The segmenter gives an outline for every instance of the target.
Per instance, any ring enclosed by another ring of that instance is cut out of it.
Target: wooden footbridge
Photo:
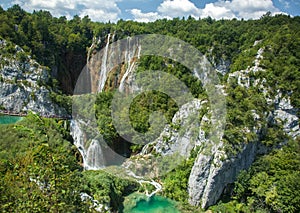
[[[0,115],[19,116],[17,117],[26,117],[28,113],[26,112],[18,112],[6,110],[0,110]],[[65,116],[49,115],[40,115],[41,117],[46,118],[53,118],[63,120],[68,120],[72,119],[72,116],[68,115],[70,116]]]

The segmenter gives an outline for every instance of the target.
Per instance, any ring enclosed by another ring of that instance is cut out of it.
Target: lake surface
[[[14,116],[4,115],[0,115],[0,124],[11,124],[16,123],[16,122],[21,120],[23,117]]]
[[[129,208],[125,205],[124,213],[179,213],[179,211],[176,207],[176,203],[166,198],[159,196],[153,196],[150,198],[146,197],[135,199],[135,203],[130,205],[131,207]]]

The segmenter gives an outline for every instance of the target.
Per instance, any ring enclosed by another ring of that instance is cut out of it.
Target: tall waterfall
[[[136,63],[134,59],[134,58],[137,54],[137,58],[141,57],[140,56],[141,46],[139,45],[137,45],[137,49],[133,48],[132,50],[131,47],[131,39],[129,36],[127,39],[127,45],[125,53],[125,62],[127,62],[127,68],[124,75],[122,77],[120,82],[119,89],[120,92],[124,92],[124,86],[125,82],[129,75],[130,74],[132,74],[133,69],[134,71],[135,63]],[[133,46],[135,46],[134,44]]]
[[[95,44],[92,44],[89,50],[88,57],[88,68],[85,75],[91,79],[91,80],[88,86],[85,82],[77,82],[75,88],[74,97],[78,98],[80,106],[75,106],[73,101],[73,119],[71,122],[71,134],[74,140],[74,143],[82,155],[84,168],[88,170],[91,169],[93,170],[100,169],[107,165],[122,161],[124,157],[119,155],[107,147],[102,138],[97,135],[96,127],[96,123],[92,128],[89,118],[90,115],[86,116],[82,111],[93,113],[90,107],[93,107],[93,103],[89,106],[89,101],[85,101],[84,97],[86,93],[76,93],[76,91],[90,91],[82,89],[88,87],[89,87],[94,95],[95,94],[103,91],[105,87],[107,79],[110,78],[111,72],[116,74],[115,87],[119,85],[119,89],[121,92],[130,87],[131,77],[135,68],[136,59],[140,57],[141,47],[138,40],[129,37],[126,39],[120,41],[114,42],[114,34],[108,34],[106,38],[106,43],[104,48],[95,54],[93,53],[98,44],[100,43],[101,39],[94,39]],[[113,69],[118,66],[121,69]],[[120,73],[114,73],[118,70]],[[88,106],[84,106],[86,102]],[[109,44],[111,40],[113,43]],[[91,136],[91,131],[93,132]]]
[[[100,79],[99,84],[98,91],[102,91],[105,85],[105,84],[107,77],[107,65],[108,51],[109,47],[110,37],[111,34],[109,32],[107,39],[107,41],[104,53],[102,60],[101,66]]]

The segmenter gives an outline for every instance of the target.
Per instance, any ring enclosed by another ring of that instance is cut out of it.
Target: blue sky
[[[196,18],[200,17],[202,18],[210,16],[216,19],[230,19],[234,18],[255,19],[259,18],[268,11],[272,12],[273,14],[284,13],[294,16],[300,16],[300,0],[0,0],[0,5],[6,9],[14,4],[18,4],[27,11],[39,10],[41,9],[50,11],[55,16],[66,16],[67,18],[71,18],[76,14],[82,17],[88,15],[94,21],[109,22],[107,21],[115,22],[120,19],[140,21],[144,22],[153,21],[160,18],[166,18],[170,19],[176,17],[186,17],[190,15]]]

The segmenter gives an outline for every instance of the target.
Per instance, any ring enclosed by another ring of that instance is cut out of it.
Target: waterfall
[[[101,92],[103,89],[104,88],[107,77],[107,59],[109,46],[110,36],[111,35],[109,32],[106,45],[103,57],[102,58],[101,68],[100,75],[98,91]]]
[[[140,59],[141,47],[142,46],[138,45],[138,51],[137,58]]]
[[[93,139],[89,147],[88,146],[87,155],[87,165],[86,165],[88,170],[96,170],[104,167],[105,161],[103,154],[102,148],[98,141],[94,139]]]
[[[83,161],[83,163],[84,169],[91,170],[95,170],[103,168],[105,164],[105,160],[102,148],[98,140],[93,139],[92,138],[91,143],[88,147],[87,144],[88,138],[86,138],[87,134],[86,135],[85,129],[87,129],[88,124],[83,121],[79,119],[74,119],[76,120],[71,120],[70,133],[74,140],[74,144],[77,148],[81,154]]]
[[[70,125],[70,133],[73,138],[74,142],[75,147],[76,146],[80,153],[82,157],[83,161],[83,164],[85,167],[86,163],[86,151],[84,147],[84,142],[85,138],[84,133],[81,128],[81,126],[83,123],[83,121],[79,120],[71,120]]]
[[[141,53],[141,47],[137,39],[129,38],[114,43],[115,33],[109,33],[106,38],[105,48],[96,54],[92,53],[92,52],[101,40],[95,38],[88,52],[88,58],[89,66],[88,73],[91,78],[91,91],[98,93],[103,91],[110,71],[116,66],[120,66],[122,73],[118,73],[120,78],[119,91],[124,91],[126,82],[130,82],[131,75],[134,70],[136,62],[136,58],[139,58]],[[97,131],[93,131],[93,128],[97,128],[95,123],[93,127],[87,121],[89,118],[85,115],[81,116],[81,110],[85,110],[85,104],[75,107],[73,102],[73,110],[75,109],[71,123],[71,134],[74,140],[75,145],[81,154],[83,159],[83,164],[85,169],[100,169],[111,162],[116,163],[123,162],[123,157],[107,147],[102,138]],[[82,91],[87,85],[85,84],[76,84],[76,91]],[[83,95],[82,98],[81,103],[85,101],[84,94],[74,92],[74,95]],[[105,156],[110,160],[105,161]],[[124,72],[124,63],[126,67]],[[83,120],[82,118],[87,118],[87,120]],[[78,96],[79,100],[82,97]],[[118,79],[114,81],[118,82]]]
[[[127,39],[127,47],[125,53],[125,60],[127,63],[127,68],[124,75],[122,77],[120,82],[119,89],[120,92],[124,92],[124,85],[126,80],[128,76],[134,69],[135,64],[134,57],[137,54],[137,57],[140,58],[140,55],[141,47],[139,44],[136,48],[135,43],[132,48],[131,45],[131,39],[129,36]],[[135,52],[137,51],[137,53]],[[136,49],[137,47],[137,50]]]
[[[96,54],[91,53],[92,49],[94,49],[95,45],[92,45],[89,49],[89,54],[88,58],[89,66],[92,78],[92,92],[102,92],[104,89],[110,72],[115,69],[118,65],[121,68],[122,72],[118,73],[119,78],[114,81],[116,88],[118,83],[120,85],[119,90],[123,91],[126,83],[129,79],[133,70],[135,69],[136,59],[139,59],[141,55],[141,46],[138,39],[136,38],[127,37],[127,39],[117,40],[119,41],[114,42],[116,35],[113,33],[109,33],[106,38],[105,47],[101,51]],[[124,64],[126,67],[125,72],[123,72]],[[94,43],[97,41],[94,39]]]
[[[125,73],[122,78],[120,82],[119,90],[120,92],[124,92],[124,85],[125,81],[128,76],[132,71],[134,67],[135,63],[135,62],[130,63],[132,64],[128,63],[127,67],[128,66]]]
[[[141,176],[136,175],[134,172],[128,169],[128,165],[124,165],[123,163],[123,166],[127,174],[127,175],[133,177],[142,187],[143,185],[143,183],[150,184],[154,186],[155,188],[155,190],[149,194],[148,190],[146,188],[146,195],[149,199],[151,197],[160,191],[162,191],[162,186],[161,184],[157,182],[152,179],[150,180],[152,181],[147,180],[143,180],[145,179]]]

